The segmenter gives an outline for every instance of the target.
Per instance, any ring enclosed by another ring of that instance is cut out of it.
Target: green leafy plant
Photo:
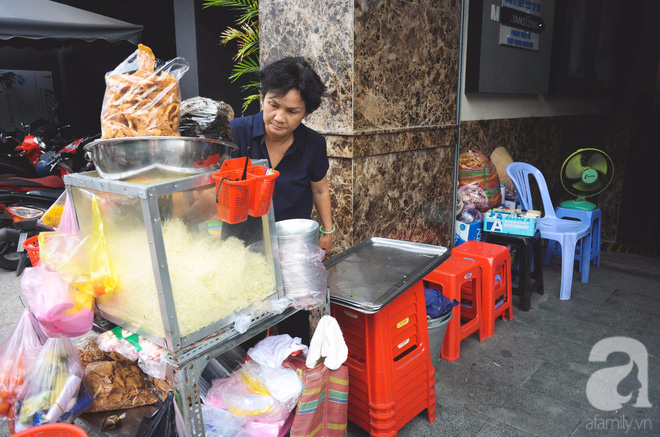
[[[0,73],[0,87],[8,89],[12,88],[14,84],[14,82],[16,78],[16,74],[12,72],[3,72],[5,73]]]
[[[236,27],[229,27],[220,34],[220,43],[225,44],[235,40],[237,44],[237,52],[233,59],[234,63],[229,79],[234,82],[240,78],[259,72],[259,32],[258,19],[259,15],[258,0],[207,0],[204,4],[204,8],[216,6],[229,8],[239,13],[236,22]],[[249,80],[246,84],[241,86],[241,90],[248,94],[243,100],[242,109],[245,113],[251,103],[260,99],[259,91],[260,83],[256,80]]]

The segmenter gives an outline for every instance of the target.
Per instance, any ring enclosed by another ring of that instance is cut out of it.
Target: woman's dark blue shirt
[[[301,123],[294,132],[294,141],[276,167],[280,174],[276,180],[273,197],[274,212],[276,221],[297,218],[310,218],[313,205],[313,197],[311,187],[311,182],[318,182],[324,178],[329,167],[326,143],[325,139],[319,134]],[[263,110],[257,114],[232,120],[230,124],[234,142],[239,148],[234,157],[246,156],[248,146],[251,146],[250,159],[266,159],[270,162],[264,135]]]

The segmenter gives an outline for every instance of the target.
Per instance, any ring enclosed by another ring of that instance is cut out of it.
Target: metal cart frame
[[[169,349],[167,377],[172,380],[184,403],[183,415],[191,435],[203,437],[204,431],[198,382],[202,372],[210,360],[283,320],[298,310],[289,307],[281,314],[267,313],[253,318],[249,329],[243,333],[236,332],[233,323],[238,316],[250,314],[249,307],[186,336],[181,336],[176,311],[166,256],[158,203],[158,197],[177,192],[214,186],[211,172],[150,185],[142,185],[121,181],[102,179],[95,172],[65,175],[67,193],[72,197],[74,187],[105,193],[121,195],[140,199],[144,222],[149,243],[151,259],[165,336],[161,338],[144,331],[140,328],[97,309],[96,329],[106,330],[114,323]],[[262,218],[268,224],[269,238],[264,239],[265,249],[273,254],[273,266],[276,282],[276,292],[267,298],[273,300],[284,297],[275,228],[275,222],[271,203],[271,212]]]

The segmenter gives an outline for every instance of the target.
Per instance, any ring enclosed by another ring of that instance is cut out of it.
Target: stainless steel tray
[[[353,308],[363,313],[370,314],[376,313],[415,283],[419,281],[449,257],[450,253],[446,247],[381,238],[372,238],[355,245],[324,263],[327,271],[327,284],[329,289],[331,302]]]

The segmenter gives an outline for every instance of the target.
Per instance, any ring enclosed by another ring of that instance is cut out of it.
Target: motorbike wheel
[[[20,254],[16,251],[17,247],[15,243],[4,242],[0,242],[0,268],[10,271],[16,271],[20,258]]]

